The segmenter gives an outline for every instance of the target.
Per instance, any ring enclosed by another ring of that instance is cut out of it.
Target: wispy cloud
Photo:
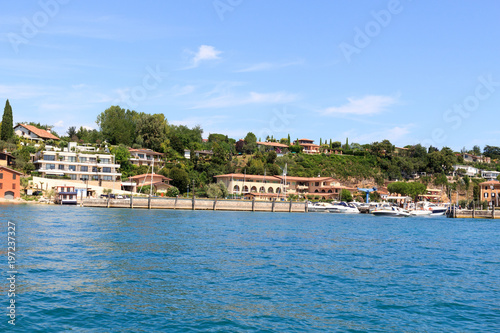
[[[218,50],[213,46],[205,45],[201,45],[198,50],[194,55],[191,60],[191,64],[187,67],[184,69],[190,69],[198,67],[202,62],[207,61],[214,60],[218,60],[220,59],[219,55],[223,52]]]
[[[265,71],[278,69],[297,65],[303,64],[303,61],[294,61],[296,62],[278,63],[274,63],[264,62],[252,65],[248,67],[235,71],[236,72],[250,72]]]
[[[374,115],[379,114],[387,110],[391,106],[398,102],[398,96],[389,96],[373,95],[369,95],[364,97],[356,99],[357,98],[348,98],[348,103],[340,106],[334,107],[330,107],[321,111],[322,114],[327,115]]]
[[[247,94],[242,96],[237,96],[230,94],[223,95],[218,97],[198,102],[191,109],[214,108],[219,108],[239,106],[251,104],[276,104],[289,103],[296,100],[298,97],[297,95],[284,92],[265,93],[251,92]]]
[[[399,142],[408,142],[408,135],[411,134],[411,128],[416,126],[413,124],[408,124],[401,126],[395,126],[374,131],[360,134],[359,130],[352,130],[344,132],[343,136],[348,137],[350,142],[356,142],[361,143],[381,141],[386,139],[392,142],[393,144]]]

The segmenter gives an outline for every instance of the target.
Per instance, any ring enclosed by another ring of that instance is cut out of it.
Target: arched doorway
[[[5,192],[4,198],[6,199],[10,199],[10,200],[14,199],[14,192],[10,191],[6,191],[8,192]]]
[[[274,191],[272,187],[269,187],[268,189],[268,193],[274,193]]]
[[[254,186],[253,186],[250,191],[253,193],[256,193],[257,192],[257,188]]]
[[[238,185],[235,185],[233,189],[233,192],[238,192],[239,194],[240,189]]]

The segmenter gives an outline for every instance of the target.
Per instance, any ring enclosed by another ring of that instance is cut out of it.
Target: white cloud
[[[201,45],[198,51],[194,56],[192,60],[192,64],[189,68],[194,68],[199,66],[202,61],[212,60],[216,60],[220,59],[219,54],[223,53],[222,52],[218,50],[215,49],[215,47],[207,45]]]
[[[289,103],[296,100],[298,98],[297,95],[284,92],[264,93],[251,92],[244,96],[237,96],[230,94],[221,95],[221,96],[207,100],[199,102],[192,107],[192,109],[212,108],[216,108],[231,107],[252,104],[274,104]]]
[[[410,129],[416,125],[413,124],[407,124],[403,126],[395,126],[390,128],[386,128],[371,132],[364,133],[360,134],[357,130],[352,130],[344,132],[343,135],[344,137],[348,137],[350,142],[365,143],[379,142],[386,139],[390,141],[394,144],[408,142],[408,138],[407,136],[411,133]]]
[[[369,95],[358,99],[352,98],[348,98],[349,103],[336,107],[332,107],[322,110],[321,113],[325,115],[372,115],[379,114],[387,110],[387,108],[397,103],[398,101],[398,97],[386,96]]]
[[[54,127],[63,127],[64,123],[61,119],[60,121],[57,121],[54,125]]]
[[[303,61],[294,61],[296,62],[280,63],[271,63],[265,62],[256,64],[236,71],[237,72],[250,72],[263,71],[277,69],[283,68],[296,65],[299,65],[303,63]]]

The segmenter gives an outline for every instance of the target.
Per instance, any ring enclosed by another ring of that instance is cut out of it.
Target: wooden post
[[[217,198],[216,196],[214,202],[213,206],[213,210],[215,211],[217,207],[216,208],[217,204]]]
[[[292,202],[294,201],[290,200],[289,211],[291,214],[292,210]]]
[[[475,218],[475,204],[473,203],[472,218]]]
[[[273,198],[272,205],[272,212],[275,212],[275,200],[276,202],[275,198]]]
[[[255,197],[253,197],[252,202],[252,212],[256,211],[255,210]]]
[[[195,196],[193,192],[192,203],[192,210],[195,210]]]
[[[174,211],[176,209],[178,198],[178,194],[175,198],[174,207]]]
[[[151,209],[151,196],[149,196],[148,199],[148,209]]]

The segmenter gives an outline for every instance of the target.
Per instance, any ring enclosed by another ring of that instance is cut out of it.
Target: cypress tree
[[[7,99],[2,119],[1,128],[1,134],[0,139],[6,141],[14,136],[13,123],[12,109],[10,105],[9,100]]]

